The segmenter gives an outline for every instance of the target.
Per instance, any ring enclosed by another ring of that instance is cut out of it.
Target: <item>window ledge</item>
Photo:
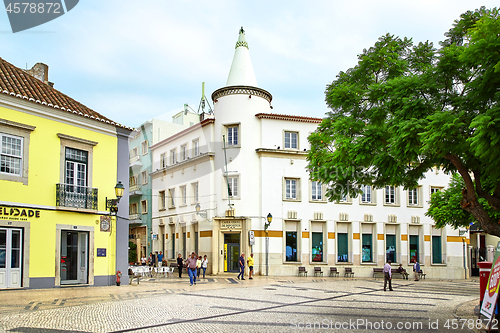
[[[335,204],[348,205],[352,205],[352,202],[346,201],[342,201],[344,202],[335,202]]]
[[[328,265],[328,263],[326,262],[312,262],[312,261],[308,264],[311,265]]]
[[[360,202],[359,205],[370,206],[376,206],[377,204],[378,203],[370,202]]]
[[[310,199],[309,202],[312,203],[317,203],[324,204],[328,203],[328,201],[322,200],[314,200]]]
[[[187,207],[187,204],[181,204],[183,205],[179,205],[178,208]]]
[[[88,213],[94,213],[94,214],[98,213],[98,210],[87,209],[83,208],[67,207],[60,206],[56,206],[57,211],[58,210],[65,211],[79,212]]]
[[[391,207],[400,207],[400,204],[394,204],[388,203],[384,203],[384,206]]]
[[[447,264],[443,263],[431,263],[431,266],[447,266]],[[420,266],[422,266],[421,264]]]
[[[421,205],[407,205],[407,208],[423,208],[423,206]]]
[[[302,265],[302,262],[294,262],[290,261],[286,261],[282,263],[285,265]]]
[[[374,262],[361,262],[360,265],[373,266],[375,266],[379,264],[375,262]]]
[[[241,148],[241,144],[235,145],[231,145],[227,144],[226,147],[227,149],[236,148]]]
[[[342,265],[340,266],[344,265],[349,266],[349,265],[353,265],[353,262],[336,262],[336,265]]]
[[[283,201],[288,202],[299,202],[302,200],[298,199],[283,199]]]
[[[166,208],[159,208],[159,211],[166,211]]]
[[[148,214],[148,212],[141,212],[142,215],[144,215]]]

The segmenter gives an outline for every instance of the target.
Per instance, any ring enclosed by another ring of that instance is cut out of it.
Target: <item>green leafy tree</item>
[[[136,263],[137,261],[137,245],[134,243],[130,241],[129,242],[129,248],[128,257],[129,263]]]
[[[338,74],[336,78],[326,89],[326,101],[331,110],[315,132],[309,136],[311,147],[308,157],[311,178],[328,185],[327,195],[330,200],[337,200],[348,194],[354,196],[361,192],[361,185],[370,185],[381,188],[387,185],[402,186],[407,189],[415,188],[428,170],[439,165],[446,171],[458,173],[463,181],[460,201],[454,209],[462,209],[475,218],[486,232],[500,237],[500,225],[494,213],[500,211],[500,24],[498,9],[482,9],[465,12],[446,34],[438,50],[429,42],[414,44],[412,40],[388,34],[379,38],[373,47],[363,50],[356,66]],[[427,214],[436,219],[438,209],[431,209]],[[452,220],[440,220],[444,224],[454,224]]]

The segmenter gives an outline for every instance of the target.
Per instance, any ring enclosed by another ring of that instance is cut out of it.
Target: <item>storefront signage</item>
[[[241,229],[242,227],[242,221],[240,220],[221,220],[221,229],[231,229],[229,230]]]
[[[255,245],[255,238],[254,231],[249,231],[249,244],[252,245],[250,246]]]
[[[491,319],[497,302],[497,298],[500,284],[500,251],[497,250],[500,248],[500,241],[498,244],[493,266],[492,266],[485,292],[480,312],[489,319]]]
[[[97,248],[97,257],[106,257],[106,248]]]
[[[7,220],[18,220],[25,221],[29,218],[36,217],[34,218],[39,218],[40,216],[40,210],[27,209],[23,208],[4,207],[0,207],[0,219]]]

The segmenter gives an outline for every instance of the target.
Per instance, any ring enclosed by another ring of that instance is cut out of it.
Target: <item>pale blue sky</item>
[[[187,102],[196,110],[201,96],[201,82],[206,81],[206,95],[209,99],[213,91],[225,85],[229,71],[240,26],[244,26],[258,85],[272,94],[274,113],[322,117],[327,110],[324,100],[324,90],[337,74],[356,64],[358,54],[375,43],[378,37],[387,33],[414,38],[415,42],[429,40],[437,44],[461,13],[484,5],[490,9],[498,3],[494,1],[456,0],[419,1],[415,0],[381,1],[365,0],[266,1],[220,0],[203,1],[161,0],[81,0],[75,8],[60,18],[26,31],[12,34],[6,12],[0,12],[0,57],[21,68],[30,68],[38,61],[49,65],[49,80],[55,83],[55,88],[102,114],[124,125],[135,127],[149,119],[182,107]]]

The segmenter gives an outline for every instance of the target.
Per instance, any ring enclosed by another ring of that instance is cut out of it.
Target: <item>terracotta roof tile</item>
[[[30,101],[36,104],[40,104],[57,109],[69,112],[98,121],[107,123],[119,127],[134,130],[132,128],[119,124],[91,109],[54,88],[46,84],[19,68],[0,58],[0,93],[6,94]]]
[[[302,116],[286,115],[281,114],[265,113],[257,113],[259,114],[254,115],[260,119],[264,118],[265,119],[285,120],[312,123],[321,123],[323,119],[321,118],[306,117]]]

